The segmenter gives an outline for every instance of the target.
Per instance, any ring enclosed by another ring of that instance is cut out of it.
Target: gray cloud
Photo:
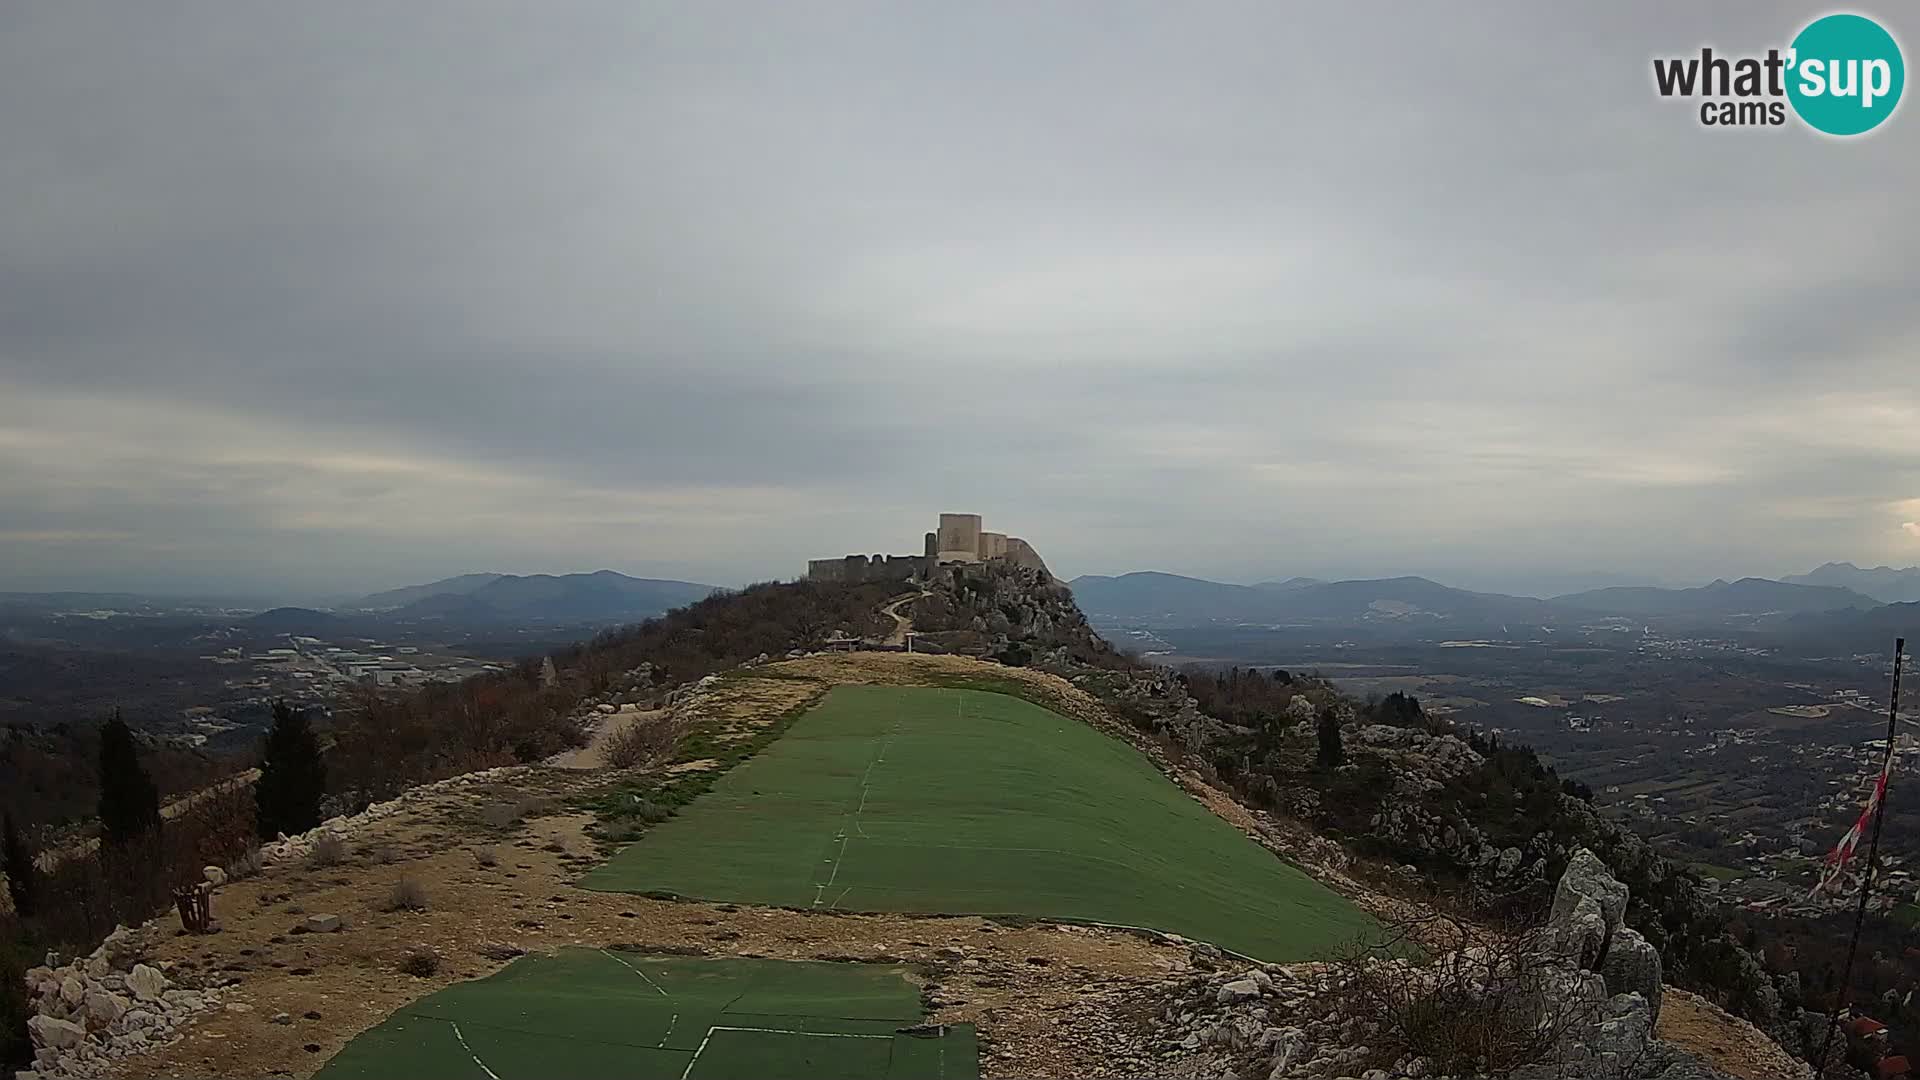
[[[1816,11],[1790,5],[1618,5],[1579,14],[1515,3],[1458,14],[1396,5],[889,5],[459,4],[303,7],[40,5],[0,20],[0,588],[172,585],[348,589],[464,570],[615,568],[728,582],[791,574],[809,554],[911,548],[933,510],[971,508],[1031,540],[1067,573],[1161,568],[1226,577],[1425,572],[1495,588],[1575,568],[1680,579],[1800,570],[1823,560],[1920,563],[1920,395],[1911,185],[1920,163],[1909,114],[1868,139],[1835,143],[1798,131],[1709,132],[1650,88],[1650,56],[1776,45]]]

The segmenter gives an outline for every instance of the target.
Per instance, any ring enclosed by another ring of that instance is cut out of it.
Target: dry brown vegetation
[[[605,765],[622,770],[644,767],[670,758],[686,730],[684,723],[669,717],[661,716],[633,719],[607,737],[601,745]]]
[[[1538,926],[1492,931],[1443,913],[1424,911],[1387,925],[1385,939],[1345,949],[1330,965],[1331,1003],[1335,1023],[1356,1025],[1381,1068],[1408,1058],[1423,1058],[1438,1074],[1504,1077],[1520,1069],[1548,1063],[1576,1030],[1596,1022],[1596,1008],[1565,992],[1546,929]],[[1431,961],[1416,963],[1405,958],[1410,951],[1422,947],[1435,950]]]

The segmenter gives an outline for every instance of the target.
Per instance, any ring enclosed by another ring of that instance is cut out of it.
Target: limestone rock
[[[1652,1021],[1657,1021],[1660,1009],[1662,980],[1662,965],[1659,952],[1646,938],[1631,928],[1622,927],[1616,933],[1602,961],[1600,969],[1609,991],[1614,994],[1637,993],[1646,1001]]]
[[[78,1006],[83,1002],[86,992],[85,982],[78,975],[69,975],[60,983],[60,1000],[68,1006]]]
[[[1226,1004],[1254,999],[1260,997],[1261,989],[1258,983],[1250,978],[1241,978],[1222,984],[1217,991],[1216,998],[1219,1003]]]
[[[156,969],[146,964],[140,964],[135,966],[127,979],[128,987],[137,999],[144,1002],[151,1002],[158,999],[169,983],[163,974]]]
[[[86,1012],[89,1018],[103,1026],[110,1025],[120,1020],[128,1011],[128,1001],[119,995],[103,991],[93,991],[86,996]]]
[[[1623,922],[1628,899],[1628,888],[1613,877],[1601,860],[1585,847],[1574,852],[1556,889],[1549,918],[1551,923],[1572,916],[1584,898],[1592,900],[1603,920],[1605,936],[1608,940]]]
[[[28,1020],[27,1024],[34,1043],[38,1047],[60,1049],[78,1046],[85,1038],[85,1028],[78,1024],[46,1016],[34,1016]]]
[[[308,933],[330,933],[339,931],[343,924],[341,918],[336,914],[325,913],[308,916],[304,925]]]

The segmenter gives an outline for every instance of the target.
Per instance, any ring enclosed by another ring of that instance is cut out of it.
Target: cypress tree
[[[1316,733],[1318,741],[1318,764],[1324,768],[1335,768],[1344,762],[1344,752],[1341,739],[1339,714],[1335,706],[1329,704],[1322,711],[1318,720]]]
[[[280,833],[295,834],[307,831],[321,823],[320,808],[326,785],[325,765],[315,736],[303,710],[294,710],[283,701],[273,705],[273,723],[265,738],[261,774],[256,784],[256,826],[260,836],[269,840]]]
[[[37,870],[32,853],[21,835],[10,812],[0,823],[0,863],[4,868],[15,913],[22,918],[34,915],[34,902],[37,891]]]
[[[133,733],[116,711],[100,731],[99,772],[100,787],[99,808],[103,837],[108,844],[123,843],[158,829],[160,823],[159,800],[156,786],[140,761]]]

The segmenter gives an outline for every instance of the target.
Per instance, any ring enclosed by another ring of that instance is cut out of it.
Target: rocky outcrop
[[[92,1077],[110,1074],[117,1059],[145,1052],[172,1041],[176,1031],[198,1013],[218,1003],[218,989],[182,986],[162,971],[141,961],[151,929],[135,930],[119,927],[89,956],[63,964],[51,953],[47,965],[28,970],[24,976],[33,1009],[27,1023],[35,1049],[33,1069],[18,1074],[26,1080],[48,1077]]]
[[[1517,1080],[1588,1078],[1601,1080],[1720,1080],[1725,1074],[1654,1035],[1663,984],[1658,954],[1646,939],[1622,923],[1629,894],[1590,851],[1577,850],[1556,887],[1552,913],[1543,928],[1517,939],[1480,938],[1482,942],[1416,962],[1387,955],[1326,964],[1237,968],[1201,948],[1194,953],[1196,972],[1169,979],[1157,1016],[1160,1056],[1180,1075],[1208,1077],[1400,1080],[1482,1074],[1436,1056],[1407,1038],[1403,1017],[1384,1015],[1394,1007],[1471,1014],[1484,1009],[1488,1024],[1523,1020],[1511,1028],[1521,1040],[1549,1036],[1521,1051],[1528,1059],[1501,1071]]]

